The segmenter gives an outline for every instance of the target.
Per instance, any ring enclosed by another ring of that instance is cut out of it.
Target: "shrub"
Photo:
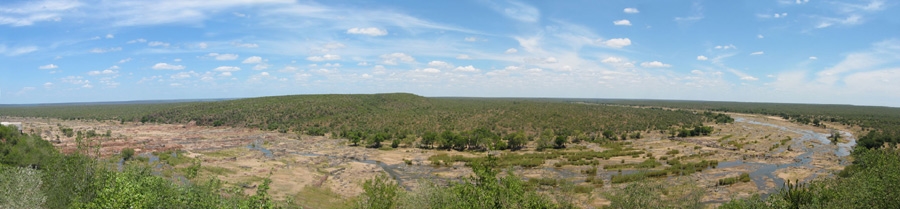
[[[126,161],[131,160],[135,153],[134,149],[130,148],[124,148],[126,149],[122,149],[121,154],[122,159]]]

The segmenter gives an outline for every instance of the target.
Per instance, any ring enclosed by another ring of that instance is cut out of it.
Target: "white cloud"
[[[172,65],[165,63],[156,63],[152,68],[152,69],[159,70],[181,70],[185,69],[185,66],[181,65]]]
[[[242,61],[242,63],[247,64],[255,64],[260,63],[264,60],[260,57],[258,56],[251,56]]]
[[[614,38],[601,42],[605,45],[612,48],[620,48],[631,45],[632,41],[628,38]]]
[[[110,48],[95,48],[89,51],[92,53],[104,53],[111,52],[120,51],[123,49],[120,47],[114,47]]]
[[[0,14],[4,14],[0,19],[0,25],[10,25],[14,27],[24,26],[28,26],[38,22],[53,21],[57,22],[62,20],[62,17],[66,11],[76,9],[84,4],[77,1],[26,1],[15,4],[5,4],[0,10]]]
[[[702,55],[698,55],[696,59],[701,61],[705,61],[708,60],[708,57]]]
[[[208,48],[208,44],[204,42],[200,42],[202,43],[198,43],[197,46],[199,48],[204,49]]]
[[[650,62],[644,62],[639,65],[646,68],[667,68],[672,66],[670,64],[666,64],[658,61],[654,61]]]
[[[54,84],[51,82],[47,82],[42,85],[46,88],[49,88],[53,86]]]
[[[248,43],[232,42],[232,45],[237,47],[248,48],[257,48],[259,47],[258,44],[252,43]]]
[[[759,79],[755,77],[734,69],[728,68],[726,69],[737,76],[738,76],[740,80],[753,81],[755,81]]]
[[[732,45],[734,44],[731,44],[727,45],[718,45],[713,48],[718,49],[727,50],[730,49],[736,49],[736,46]]]
[[[623,11],[624,13],[633,14],[639,13],[639,10],[635,8],[625,8]]]
[[[788,13],[775,13],[773,14],[757,14],[755,15],[759,18],[783,18],[788,16]]]
[[[441,68],[446,69],[453,68],[453,65],[449,63],[441,61],[432,61],[428,63],[428,66],[437,68]]]
[[[815,56],[810,56],[809,59],[812,60],[816,60],[819,59]]]
[[[691,14],[690,16],[682,17],[678,17],[674,18],[674,21],[678,22],[680,24],[690,24],[700,20],[704,19],[703,10],[703,6],[699,3],[701,2],[694,2],[692,5],[691,10]]]
[[[171,76],[169,76],[169,78],[176,79],[185,79],[198,76],[201,75],[193,71],[188,71],[190,72],[184,72],[176,73]]]
[[[835,24],[848,25],[855,25],[863,23],[863,17],[857,14],[853,14],[845,18],[830,18],[826,17],[820,18],[820,23],[815,27],[818,28],[826,28],[831,26]]]
[[[119,67],[114,65],[114,66],[111,67],[102,71],[89,71],[87,74],[91,76],[104,75],[117,74],[118,72]]]
[[[619,20],[613,21],[614,25],[621,26],[630,26],[632,25],[630,21],[626,19],[621,19],[623,20]]]
[[[415,59],[411,56],[404,53],[401,53],[397,52],[399,53],[385,54],[381,55],[380,58],[381,58],[383,63],[385,64],[392,65],[397,65],[399,60],[399,62],[403,62],[410,63],[415,62]]]
[[[107,39],[111,39],[115,37],[113,34],[108,34],[104,37]]]
[[[260,63],[256,65],[253,68],[253,70],[264,70],[269,68],[270,66],[269,64],[265,63]]]
[[[415,72],[434,73],[438,73],[442,72],[438,69],[432,68],[426,68],[424,69],[416,69]]]
[[[604,59],[600,62],[605,63],[620,63],[625,61],[624,59],[617,57],[609,57]]]
[[[235,71],[239,71],[240,69],[239,67],[233,66],[220,66],[212,70],[216,71],[229,72]]]
[[[47,65],[39,66],[38,68],[43,70],[46,69],[54,69],[58,68],[58,66],[54,64],[49,64]]]
[[[131,58],[125,58],[127,59],[123,59],[117,62],[119,63],[122,64],[120,63],[125,63],[130,61],[133,59]]]
[[[481,70],[476,68],[471,65],[467,65],[469,66],[461,66],[454,69],[454,71],[471,72],[478,72]]]
[[[143,43],[147,42],[147,40],[142,38],[137,39],[131,40],[125,43],[131,44],[136,43]]]
[[[544,59],[543,62],[546,63],[550,64],[554,63],[558,63],[558,59],[554,57],[548,57]]]
[[[765,53],[762,51],[756,51],[758,52],[753,52],[749,55],[762,55]]]
[[[762,39],[765,37],[761,34],[759,34],[758,33],[757,38]]]
[[[226,72],[222,72],[220,75],[220,76],[227,77],[232,76],[232,73],[227,71]]]
[[[326,54],[322,56],[310,56],[306,58],[307,60],[317,62],[334,60],[338,60],[341,59],[340,55]]]
[[[517,1],[511,0],[506,1],[491,1],[491,5],[494,10],[502,14],[508,18],[523,22],[527,22],[531,23],[536,22],[540,19],[540,11],[536,8],[530,5]]]
[[[478,41],[478,38],[476,37],[467,37],[463,40],[470,42],[473,42]]]
[[[505,51],[506,54],[510,54],[517,53],[518,51],[518,50],[514,48],[510,48]]]
[[[465,60],[470,60],[472,59],[469,55],[463,54],[461,54],[457,56],[456,59]]]
[[[367,35],[370,36],[383,36],[388,34],[388,31],[384,29],[380,29],[375,27],[361,28],[355,28],[347,29],[346,33],[349,34]]]
[[[150,42],[146,45],[153,47],[158,46],[165,47],[169,47],[170,45],[169,43],[157,41],[154,41]]]
[[[8,56],[16,56],[24,54],[27,54],[38,50],[38,47],[34,46],[29,46],[13,48],[12,50],[6,50],[6,48],[4,45],[0,45],[0,53],[2,53]]]
[[[223,61],[230,60],[234,60],[238,58],[239,56],[235,54],[224,54],[214,53],[210,53],[206,56],[211,57],[212,57],[217,60]]]
[[[368,66],[369,64],[368,62],[364,61],[360,62],[358,62],[357,65],[360,66]]]

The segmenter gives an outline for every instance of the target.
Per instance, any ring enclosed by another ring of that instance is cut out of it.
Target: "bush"
[[[135,153],[134,149],[130,148],[124,148],[126,149],[122,149],[121,154],[122,159],[126,161],[131,160]]]
[[[721,179],[719,179],[717,185],[729,185],[734,184],[740,182],[747,182],[751,181],[751,179],[749,175],[750,174],[745,172],[738,175],[740,176],[734,177],[729,177]]]

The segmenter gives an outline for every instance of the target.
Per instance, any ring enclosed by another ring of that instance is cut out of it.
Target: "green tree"
[[[374,179],[366,180],[363,185],[364,192],[360,195],[357,205],[358,208],[367,209],[388,209],[395,208],[399,195],[402,191],[397,185],[384,175],[377,175]]]
[[[130,148],[125,148],[121,150],[121,157],[126,161],[131,160],[135,153],[134,149]]]

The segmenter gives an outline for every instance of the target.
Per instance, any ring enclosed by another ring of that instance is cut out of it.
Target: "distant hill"
[[[125,101],[118,101],[96,102],[89,102],[67,103],[47,103],[25,104],[0,104],[0,107],[24,107],[47,106],[80,106],[103,105],[116,105],[139,104],[164,104],[177,103],[200,102],[210,102],[232,100],[237,98],[232,98],[230,99],[192,99],[170,100],[147,100]]]

